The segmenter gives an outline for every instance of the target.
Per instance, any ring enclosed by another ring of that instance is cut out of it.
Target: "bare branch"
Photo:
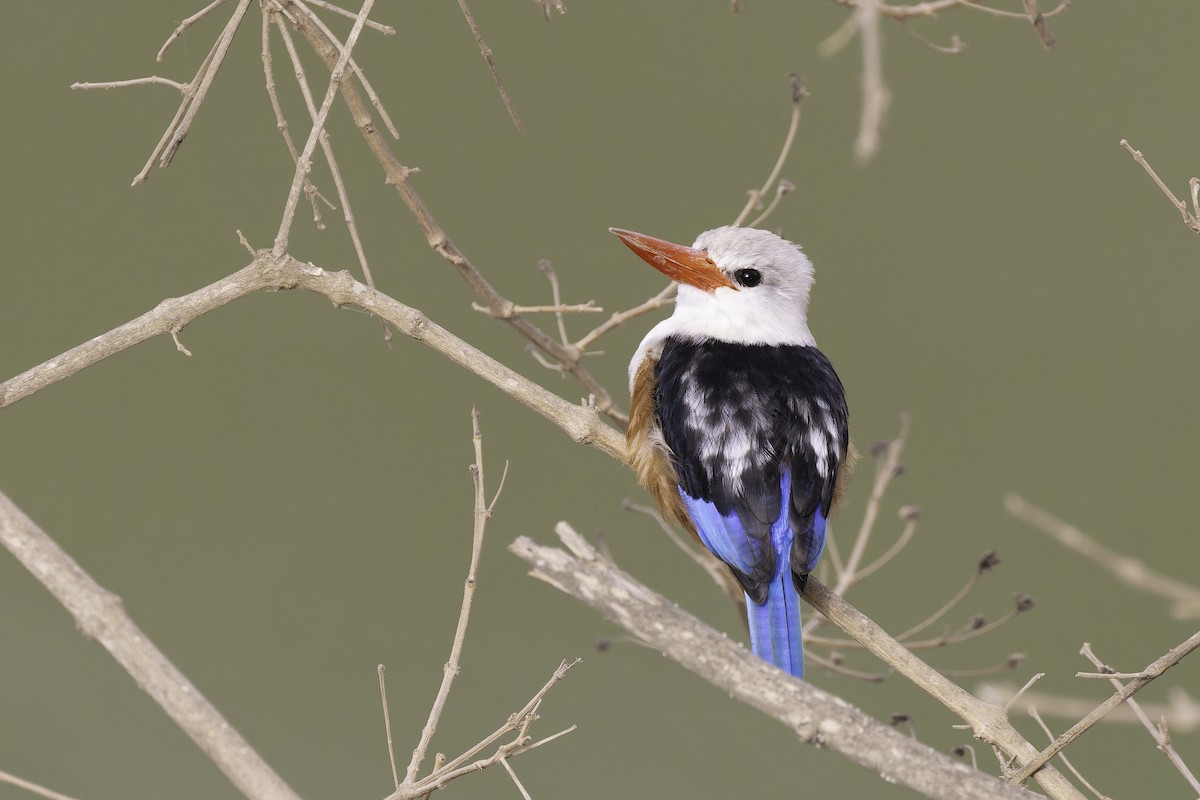
[[[1197,632],[1143,669],[1144,675],[1125,685],[1085,717],[1065,732],[1033,760],[1021,768],[1010,773],[1009,780],[1018,783],[1022,783],[1035,774],[1055,755],[1092,727],[1113,709],[1131,697],[1200,646],[1200,632]]]
[[[878,151],[886,112],[892,98],[883,78],[882,37],[879,28],[879,3],[875,0],[860,0],[856,11],[863,62],[863,70],[861,79],[862,93],[862,107],[859,131],[854,144],[855,157],[859,164],[864,164],[872,160]]]
[[[1075,777],[1082,784],[1097,797],[1097,800],[1111,800],[1101,793],[1078,771],[1067,757],[1065,753],[1060,753],[1058,757],[1062,762]],[[1042,719],[1037,710],[1032,704],[1028,708],[1028,713],[1035,721],[1043,731],[1048,739],[1053,740],[1054,736],[1050,729]]]
[[[1200,782],[1183,760],[1171,744],[1166,733],[1165,717],[1160,725],[1153,724],[1136,700],[1130,698],[1126,700],[1126,705],[1155,741],[1158,748],[1189,784],[1194,794],[1200,795]],[[1119,679],[1120,674],[1114,672],[1095,655],[1089,643],[1084,643],[1080,651],[1096,668],[1104,671],[1109,679],[1111,685],[1119,692],[1123,687]]]
[[[100,586],[84,570],[6,496],[0,492],[0,541],[71,614],[83,635],[101,644],[138,684],[164,710],[246,797],[252,800],[299,800],[298,796],[204,696],[154,645],[149,637],[129,618],[119,597]]]
[[[1181,687],[1173,686],[1168,688],[1168,699],[1166,703],[1148,703],[1143,705],[1146,715],[1153,719],[1165,718],[1175,730],[1189,732],[1200,729],[1200,703]],[[1055,716],[1073,722],[1087,715],[1095,706],[1095,699],[1031,691],[1012,702],[1014,711],[1026,710],[1031,705],[1036,705],[1042,714]],[[974,692],[982,701],[992,704],[1003,704],[1009,701],[1016,687],[1009,683],[983,683]],[[1139,724],[1138,720],[1127,703],[1116,708],[1104,719],[1104,723]]]
[[[225,2],[225,0],[214,0],[210,4],[196,13],[182,21],[179,25],[168,37],[156,55],[156,61],[161,62],[163,61],[167,51],[174,42],[190,27],[202,19]]]
[[[775,187],[794,142],[800,119],[802,100],[808,93],[798,74],[792,73],[788,75],[791,89],[792,110],[788,130],[779,155],[767,178],[760,189],[750,191],[745,205],[732,224],[741,227],[754,209],[761,207],[761,199]],[[773,203],[769,209],[761,215],[751,224],[751,228],[763,222],[781,197],[788,192],[779,188]]]
[[[574,350],[583,354],[591,344],[629,320],[653,311],[671,303],[677,286],[674,282],[671,282],[658,293],[646,301],[626,311],[616,312],[605,322],[578,340],[573,346]]]
[[[1193,202],[1193,211],[1189,211],[1187,204],[1176,196],[1149,164],[1139,149],[1135,150],[1125,139],[1121,139],[1119,144],[1128,151],[1137,163],[1142,166],[1163,193],[1180,212],[1185,225],[1194,232],[1200,234],[1200,208],[1197,204],[1197,193],[1200,182],[1197,178],[1192,178],[1190,184]]]
[[[386,175],[386,181],[395,188],[421,228],[430,247],[451,265],[468,284],[482,303],[490,308],[500,308],[509,302],[487,281],[476,267],[452,241],[430,212],[409,180],[413,170],[401,164],[384,138],[379,135],[367,106],[354,85],[344,81],[341,91],[357,127]],[[574,377],[588,393],[595,396],[597,410],[624,426],[628,421],[628,415],[617,406],[608,390],[586,369],[580,364],[581,352],[568,348],[520,315],[504,320],[541,350],[563,365],[563,369]],[[319,32],[305,24],[297,27],[328,66],[333,66],[337,52]]]
[[[1015,494],[1009,494],[1004,501],[1004,507],[1009,514],[1043,532],[1063,545],[1088,558],[1106,569],[1122,582],[1139,590],[1164,597],[1172,601],[1170,615],[1177,619],[1200,619],[1200,589],[1152,570],[1142,562],[1112,550],[1040,507]]]
[[[471,416],[473,445],[475,458],[470,470],[474,488],[473,531],[472,546],[467,577],[464,583],[463,599],[448,661],[444,665],[443,678],[409,765],[406,772],[405,783],[412,783],[417,776],[442,713],[454,680],[460,672],[460,660],[477,579],[477,571],[487,522],[490,516],[490,510],[487,504],[484,479],[482,440],[477,409],[473,408]]]
[[[386,666],[380,663],[377,667],[377,672],[384,720],[386,741],[390,765],[395,787],[400,788],[400,782],[395,757],[389,707],[386,688]]]
[[[189,92],[193,92],[190,98],[185,91],[185,107],[177,125],[167,131],[171,134],[165,145],[161,147],[160,165],[163,169],[168,167],[188,134],[193,121],[210,88],[252,0],[240,0],[225,28],[215,43],[211,58],[202,68],[197,80],[189,83]],[[139,176],[143,181],[148,175],[149,163]],[[136,178],[134,184],[142,182]]]
[[[329,11],[336,14],[352,19],[356,18],[357,14],[354,12],[324,0],[305,0],[306,3]],[[374,30],[384,33],[386,35],[395,35],[396,31],[394,27],[376,22],[368,19],[365,24]]]
[[[383,104],[381,99],[368,79],[364,71],[360,68],[355,59],[351,58],[349,64],[351,71],[358,80],[371,103],[378,113],[381,120],[393,138],[398,140],[399,132]],[[278,7],[285,5],[294,6],[320,33],[328,44],[339,54],[345,46],[325,24],[307,5],[303,0],[271,0]],[[303,29],[300,18],[289,18],[298,29]],[[332,69],[337,57],[332,55],[325,61]],[[282,12],[286,14],[286,10],[281,8]]]
[[[467,21],[475,40],[492,76],[498,92],[507,111],[518,132],[524,133],[524,127],[506,91],[502,80],[497,70],[491,49],[484,38],[480,29],[468,5],[466,0],[458,0],[459,7]]]
[[[312,155],[324,131],[325,122],[341,83],[353,49],[364,27],[365,22],[374,4],[374,0],[365,0],[337,61],[331,70],[329,85],[321,106],[316,115],[308,138],[298,158],[294,176],[273,248],[274,255],[281,258],[287,250],[288,242],[296,207],[305,181],[312,167]]]
[[[298,165],[299,153],[292,138],[288,124],[279,100],[274,77],[273,62],[270,47],[271,18],[274,13],[265,3],[262,7],[261,43],[261,56],[267,93],[276,121],[276,125],[283,139],[294,166]],[[312,208],[314,224],[318,230],[324,229],[318,198],[332,208],[333,206],[317,189],[308,176],[305,176],[304,192]],[[293,72],[302,87],[307,87],[307,81],[302,65],[293,58]]]
[[[189,85],[159,76],[148,76],[141,78],[103,82],[76,82],[71,84],[70,88],[74,90],[88,90],[122,88],[139,85],[167,85],[182,93],[186,92]]]
[[[527,732],[537,717],[537,712],[544,697],[580,660],[576,659],[570,662],[562,661],[551,677],[523,708],[511,715],[501,727],[457,757],[436,767],[427,777],[415,782],[405,782],[386,800],[412,800],[425,796],[461,776],[490,767],[506,759],[532,750],[575,730],[575,725],[537,741],[532,741]],[[478,755],[511,733],[517,733],[516,737],[504,744],[499,745],[491,757],[471,761]]]
[[[6,772],[0,770],[0,783],[7,783],[50,800],[73,800],[75,799],[35,783],[28,781]]]
[[[888,781],[903,784],[934,798],[976,798],[1027,797],[993,779],[878,722],[812,684],[795,680],[668,601],[603,559],[567,523],[560,523],[555,531],[571,552],[538,545],[527,537],[521,537],[508,548],[532,566],[532,575],[587,603],[611,621],[733,697],[781,721],[804,742],[827,748],[884,775]],[[811,604],[861,641],[871,642],[870,649],[961,716],[972,721],[976,735],[1024,761],[1038,752],[1010,726],[997,708],[986,706],[924,664],[869,620],[811,577],[805,595]],[[1060,774],[1043,772],[1037,777],[1051,798],[1083,798]]]
[[[261,289],[303,289],[325,295],[336,306],[355,306],[384,319],[406,335],[424,343],[501,389],[559,426],[576,441],[592,445],[625,464],[625,436],[602,422],[594,407],[567,402],[439,326],[422,313],[355,280],[348,272],[329,272],[286,256],[277,259],[268,251],[260,251],[253,262],[241,270],[183,297],[165,300],[153,310],[0,384],[0,409],[131,346],[182,327],[202,315]]]

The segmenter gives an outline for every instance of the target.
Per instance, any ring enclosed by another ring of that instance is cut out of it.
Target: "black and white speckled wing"
[[[848,417],[842,384],[826,358],[815,347],[732,344],[710,340],[698,342],[672,337],[665,340],[656,370],[656,403],[660,424],[684,493],[689,497],[711,503],[722,516],[735,513],[756,557],[751,562],[731,567],[751,598],[759,603],[775,570],[776,549],[769,545],[771,526],[780,516],[785,469],[790,475],[789,526],[794,533],[789,562],[796,575],[805,576],[814,566],[823,541],[824,521],[832,505],[839,467],[848,449]]]

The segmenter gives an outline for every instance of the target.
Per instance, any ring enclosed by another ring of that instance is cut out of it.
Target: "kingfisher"
[[[823,550],[828,516],[839,500],[852,458],[844,387],[826,356],[818,350],[806,318],[814,272],[811,262],[798,246],[767,230],[724,226],[700,234],[691,247],[616,228],[610,229],[630,250],[679,285],[673,315],[653,327],[639,345],[629,367],[631,410],[627,437],[628,457],[640,483],[647,488],[666,518],[684,529],[728,567],[744,593],[752,652],[794,676],[804,678],[799,597]]]

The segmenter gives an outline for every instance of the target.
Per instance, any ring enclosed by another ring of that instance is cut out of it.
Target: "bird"
[[[656,501],[665,519],[679,525],[727,566],[744,595],[752,652],[799,679],[804,677],[799,597],[823,550],[828,517],[839,500],[854,457],[844,387],[827,357],[817,347],[806,317],[815,270],[799,246],[767,230],[728,226],[702,232],[690,247],[622,229],[609,228],[635,254],[679,285],[672,315],[653,327],[640,343],[629,365],[631,404],[626,453],[638,479]]]

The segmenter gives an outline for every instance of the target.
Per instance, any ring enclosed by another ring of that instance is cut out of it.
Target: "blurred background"
[[[833,3],[656,3],[567,1],[568,13],[545,22],[536,2],[476,3],[474,9],[527,133],[513,129],[459,9],[450,2],[380,3],[374,15],[399,34],[365,33],[356,53],[401,129],[396,149],[434,215],[501,292],[523,304],[550,302],[538,258],[555,263],[566,299],[621,310],[654,293],[662,280],[606,233],[612,224],[687,243],[701,230],[731,221],[774,162],[789,119],[788,72],[800,72],[811,92],[785,176],[797,185],[770,222],[806,248],[818,270],[810,323],[846,384],[858,446],[895,435],[902,411],[912,415],[910,443],[875,537],[878,553],[899,533],[898,506],[916,503],[924,514],[914,543],[848,598],[893,632],[921,620],[959,588],[989,548],[1003,561],[947,623],[1004,614],[1018,590],[1035,596],[1038,608],[978,642],[923,655],[943,669],[986,667],[1019,650],[1029,656],[1009,682],[1046,672],[1038,690],[1100,702],[1108,687],[1074,678],[1084,640],[1115,668],[1135,671],[1192,633],[1196,622],[1171,620],[1163,600],[1132,591],[1003,512],[1003,496],[1018,491],[1117,549],[1183,581],[1196,578],[1196,482],[1200,243],[1117,140],[1127,137],[1181,195],[1199,169],[1193,56],[1200,6],[1082,3],[1049,22],[1061,45],[1047,52],[1028,23],[962,10],[911,26],[942,44],[958,33],[968,46],[956,57],[934,52],[884,19],[884,70],[893,98],[879,157],[863,168],[851,153],[861,105],[858,41],[826,59],[816,49],[848,13]],[[629,473],[428,349],[399,336],[389,351],[374,320],[310,294],[253,295],[197,321],[182,334],[191,359],[156,338],[0,412],[0,487],[90,572],[304,798],[384,796],[391,786],[374,668],[387,664],[397,751],[405,764],[441,677],[471,546],[470,407],[479,406],[490,486],[511,466],[487,539],[462,671],[432,747],[452,756],[484,736],[526,701],[564,657],[585,659],[544,703],[540,730],[580,729],[513,764],[533,797],[915,796],[833,755],[797,744],[788,732],[620,634],[585,606],[532,579],[505,547],[521,533],[548,543],[560,518],[606,543],[622,568],[734,637],[743,635],[730,605],[645,517],[622,511],[622,498],[645,499]],[[167,86],[73,93],[69,84],[156,74],[189,81],[229,14],[227,7],[187,33],[158,65],[153,54],[196,0],[128,0],[120,4],[6,3],[0,11],[1,157],[0,380],[244,266],[237,228],[260,248],[273,240],[293,170],[262,88],[257,9],[253,9],[172,167],[129,189],[179,102]],[[234,798],[238,793],[10,556],[0,559],[0,768],[85,800],[147,796]],[[423,239],[337,104],[330,127],[378,286],[571,401],[581,390],[535,363],[511,329],[471,310],[472,294]],[[1114,723],[1096,728],[1069,751],[1076,765],[1110,796],[1191,797],[1143,730]],[[810,680],[882,718],[908,713],[920,738],[943,752],[966,742],[949,713],[898,678],[872,685],[811,668]],[[317,232],[302,204],[291,252],[329,269],[358,269],[338,211]],[[620,328],[587,364],[624,404],[625,363],[643,334],[665,311]],[[518,797],[499,770],[456,781],[447,797]],[[858,525],[872,470],[865,461],[836,528],[846,538]],[[308,132],[279,42],[276,72],[297,139]],[[1197,687],[1200,664],[1193,659],[1143,693],[1161,703],[1169,686]],[[1200,765],[1200,735],[1177,729],[1174,743],[1193,767]],[[576,337],[602,319],[569,318]],[[1020,714],[1015,723],[1040,745],[1038,729]],[[987,746],[975,747],[981,767],[997,767]],[[0,784],[0,799],[29,796]]]

